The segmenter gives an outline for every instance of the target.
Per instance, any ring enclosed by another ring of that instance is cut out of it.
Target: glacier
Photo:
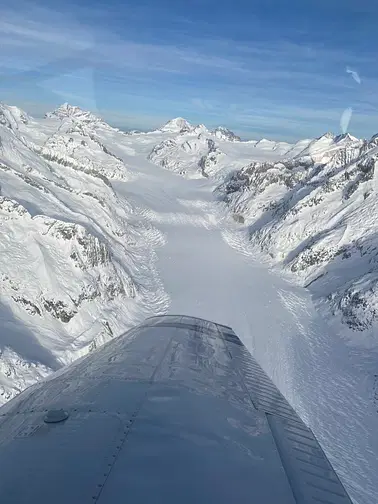
[[[312,429],[354,501],[359,504],[372,504],[378,494],[378,437],[376,433],[378,403],[377,328],[377,237],[375,221],[377,194],[375,163],[378,155],[377,137],[362,141],[347,134],[334,137],[330,132],[317,139],[305,139],[294,144],[265,140],[244,141],[222,126],[214,130],[177,118],[151,133],[125,132],[112,127],[91,113],[66,104],[37,121],[17,108],[0,103],[0,314],[2,325],[0,341],[0,398],[3,403],[27,386],[118,335],[150,315],[178,313],[207,318],[232,327],[285,396]]]

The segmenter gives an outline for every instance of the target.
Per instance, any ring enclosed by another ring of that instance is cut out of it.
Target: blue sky
[[[202,122],[209,126],[226,125],[246,138],[264,137],[288,140],[317,136],[328,130],[338,133],[348,131],[357,136],[369,137],[378,131],[378,82],[376,14],[376,0],[235,0],[231,1],[193,0],[72,1],[40,0],[35,2],[14,0],[6,3],[0,2],[0,100],[17,105],[38,116],[66,101],[98,113],[116,127],[152,129],[174,116],[182,116],[195,123]]]

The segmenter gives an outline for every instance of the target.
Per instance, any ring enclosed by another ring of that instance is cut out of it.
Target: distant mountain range
[[[293,144],[265,140],[245,142],[223,126],[210,131],[203,125],[192,125],[182,117],[171,120],[160,129],[148,133],[122,132],[91,113],[66,104],[37,121],[16,107],[0,104],[0,316],[4,330],[0,343],[0,394],[3,402],[44,375],[101,344],[143,319],[145,315],[162,311],[168,300],[154,262],[154,250],[164,239],[157,230],[136,219],[133,204],[119,194],[117,187],[139,176],[137,164],[154,163],[188,178],[213,178],[216,199],[226,205],[231,216],[248,231],[251,243],[268,255],[270,261],[296,277],[301,284],[307,286],[321,305],[353,329],[372,331],[377,328],[378,296],[377,174],[378,136],[362,141],[348,134],[336,136],[328,133],[317,139],[307,139]]]

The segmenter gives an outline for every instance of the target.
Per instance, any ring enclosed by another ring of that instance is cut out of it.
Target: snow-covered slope
[[[242,142],[225,132],[174,120],[158,131],[128,134],[113,128],[92,114],[66,104],[39,121],[14,107],[0,105],[0,388],[2,402],[55,369],[129,328],[151,314],[181,312],[232,326],[269,375],[315,433],[357,504],[371,504],[378,493],[377,379],[376,294],[376,212],[377,190],[375,165],[378,153],[377,136],[366,142],[346,135],[336,137],[330,134],[292,144],[267,140]],[[321,315],[314,309],[313,296],[321,302]],[[266,258],[278,267],[269,271]]]
[[[215,175],[225,165],[221,163],[225,157],[220,149],[210,137],[201,133],[198,136],[190,134],[172,138],[165,139],[154,147],[148,157],[149,160],[163,167],[190,178],[207,177],[211,175]]]
[[[374,172],[375,161],[378,157],[377,141],[375,135],[370,141],[360,140],[348,134],[335,136],[329,132],[316,139],[303,140],[293,145],[264,139],[254,142],[241,142],[229,131],[219,127],[212,132],[205,130],[198,134],[187,121],[177,119],[170,122],[180,126],[173,135],[156,144],[149,155],[149,160],[165,168],[190,178],[215,176],[222,181],[217,191],[228,204],[236,219],[248,226],[252,241],[285,269],[297,276],[301,284],[309,287],[314,295],[332,315],[338,315],[347,326],[362,330],[376,331],[378,312],[378,289],[374,265],[376,228],[374,220],[377,202]]]
[[[301,152],[289,160],[283,158],[280,162],[253,162],[243,168],[232,173],[218,189],[221,196],[249,229],[250,239],[271,256],[272,260],[296,275],[302,284],[308,287],[316,297],[326,303],[333,315],[339,316],[349,327],[359,330],[369,329],[371,339],[378,329],[378,286],[377,255],[378,245],[376,215],[378,210],[377,173],[378,148],[374,137],[369,141],[362,141],[348,135],[336,137],[328,134],[313,141]]]
[[[242,167],[252,159],[269,157],[280,159],[286,152],[290,158],[304,148],[310,141],[304,142],[297,146],[282,142],[265,141],[255,142],[242,142],[240,138],[227,128],[219,127],[211,131],[203,125],[192,126],[189,122],[181,118],[177,118],[170,121],[160,129],[151,133],[157,139],[156,134],[163,133],[161,141],[156,143],[147,158],[154,163],[188,178],[198,178],[212,176],[223,177],[231,168]]]
[[[211,133],[217,138],[223,140],[235,142],[240,142],[241,138],[233,133],[232,131],[224,127],[219,126]]]
[[[180,117],[168,121],[164,126],[163,125],[159,130],[163,132],[176,133],[191,131],[192,127],[189,122],[184,119]]]
[[[7,400],[30,383],[54,369],[102,343],[143,318],[145,313],[155,310],[164,299],[164,291],[149,264],[153,259],[151,246],[145,244],[164,240],[156,231],[140,226],[133,216],[134,210],[127,200],[120,200],[112,187],[115,180],[128,180],[132,177],[126,163],[111,150],[127,136],[78,108],[65,105],[41,121],[35,121],[16,108],[0,105],[0,278],[2,335],[0,339],[0,402]],[[134,154],[130,148],[125,147],[125,152]]]

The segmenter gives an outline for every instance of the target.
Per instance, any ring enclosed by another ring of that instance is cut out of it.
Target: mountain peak
[[[224,126],[220,126],[216,128],[212,132],[216,137],[223,140],[234,141],[241,141],[241,138],[238,136],[233,132],[227,128],[223,127]]]
[[[160,128],[161,131],[165,132],[169,132],[178,133],[182,131],[190,131],[192,128],[191,124],[183,118],[182,117],[178,117],[173,119],[172,119],[165,124],[165,125]]]
[[[206,133],[208,132],[208,130],[204,124],[199,124],[195,126],[192,131],[197,134]]]
[[[47,118],[57,118],[61,119],[68,118],[78,119],[87,122],[99,122],[102,120],[90,112],[82,110],[80,107],[71,105],[66,102],[59,106],[58,108],[51,112],[44,115]]]
[[[343,141],[343,140],[348,141],[356,141],[359,139],[353,136],[348,133],[344,133],[346,134],[341,134],[335,137],[334,140],[337,143]]]
[[[19,123],[28,124],[31,118],[28,115],[28,114],[21,109],[15,106],[6,105],[6,104],[0,101],[0,124],[6,126],[11,129],[18,129]]]
[[[272,140],[266,139],[267,138],[263,138],[259,140],[255,143],[255,146],[259,146],[270,145],[277,143]]]
[[[329,139],[335,139],[335,135],[331,132],[329,132],[329,131],[325,133],[316,139],[316,140]]]

